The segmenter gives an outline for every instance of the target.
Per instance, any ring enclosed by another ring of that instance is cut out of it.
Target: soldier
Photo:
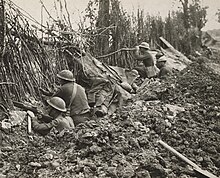
[[[46,135],[54,126],[59,132],[66,128],[67,129],[69,129],[74,128],[74,124],[72,118],[64,115],[66,111],[66,105],[63,99],[62,99],[58,97],[53,97],[49,100],[47,100],[47,102],[49,105],[48,115],[52,117],[53,119],[51,122],[47,123],[39,123],[39,122],[36,117],[35,118],[33,114],[29,114],[32,115],[32,126],[33,130],[43,135]],[[30,112],[29,110],[28,112]]]
[[[159,74],[158,72],[158,77],[162,79],[171,74],[172,74],[172,69],[170,67],[166,66],[167,59],[166,58],[163,54],[164,53],[159,52],[156,54],[156,58],[157,62],[156,65],[159,70],[160,68]]]
[[[137,60],[143,62],[144,66],[135,68],[138,72],[141,77],[146,78],[151,78],[156,76],[157,74],[157,70],[155,66],[154,65],[154,61],[153,57],[149,52],[149,48],[150,50],[149,44],[145,42],[142,42],[140,45],[135,47],[135,51],[134,55]]]
[[[71,118],[72,118],[75,125],[77,125],[86,121],[89,120],[90,114],[90,108],[88,104],[88,100],[85,91],[85,89],[80,85],[75,82],[75,79],[72,72],[68,70],[63,70],[57,74],[57,76],[60,80],[61,87],[59,89],[53,96],[56,96],[62,98],[65,102],[68,109],[70,113]]]

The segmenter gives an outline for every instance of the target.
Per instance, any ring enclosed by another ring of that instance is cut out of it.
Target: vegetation
[[[133,58],[131,51],[123,50],[118,49],[129,47],[133,47],[143,41],[149,42],[153,48],[157,48],[160,44],[159,37],[162,36],[166,39],[177,49],[187,55],[191,53],[200,46],[201,30],[206,22],[206,7],[201,6],[200,0],[193,0],[190,2],[187,0],[180,0],[182,7],[177,11],[169,12],[165,19],[159,15],[153,16],[148,14],[147,10],[139,9],[131,14],[128,14],[121,5],[119,0],[100,0],[90,1],[85,11],[86,14],[84,18],[79,24],[79,28],[76,32],[71,25],[71,21],[67,7],[66,1],[59,1],[58,6],[55,1],[55,7],[56,11],[60,11],[58,17],[52,17],[42,2],[42,10],[48,13],[49,19],[46,27],[37,22],[29,15],[10,1],[6,1],[5,6],[3,4],[4,0],[1,0],[1,14],[0,24],[1,32],[0,36],[1,40],[1,49],[0,74],[2,81],[0,85],[0,92],[4,94],[1,99],[6,101],[12,97],[20,99],[29,95],[34,96],[38,96],[38,87],[49,88],[55,87],[55,79],[54,74],[59,70],[66,68],[79,68],[79,66],[71,61],[74,59],[67,57],[66,52],[70,52],[78,57],[82,51],[86,50],[103,62],[111,65],[115,65],[130,68],[134,67],[136,63]],[[120,51],[112,55],[102,56],[118,50]],[[37,25],[30,25],[29,20]],[[4,13],[4,6],[7,9]],[[74,70],[76,75],[78,70]]]
[[[218,18],[218,22],[220,23],[220,9],[218,9],[218,12],[217,10],[216,14]]]
[[[100,56],[117,50],[124,47],[133,47],[143,41],[146,41],[150,43],[152,47],[157,48],[160,43],[159,38],[161,35],[170,42],[177,49],[187,55],[192,53],[201,47],[201,37],[202,33],[201,30],[205,25],[207,21],[206,16],[206,11],[208,7],[201,7],[201,0],[194,0],[190,1],[186,0],[178,0],[181,2],[181,6],[178,11],[169,12],[166,18],[164,19],[159,15],[153,16],[148,14],[147,10],[139,9],[131,14],[129,14],[122,8],[119,0],[99,0],[94,3],[90,2],[86,10],[86,17],[90,22],[89,33],[94,35],[89,38],[90,44],[97,44],[95,45],[91,45],[90,52],[95,56]],[[116,65],[122,60],[127,60],[132,57],[127,52],[123,52],[114,56],[114,59],[107,58],[102,60],[110,64]],[[105,41],[100,42],[100,38]],[[91,9],[98,9],[99,6],[99,11]],[[129,63],[133,63],[132,59]],[[103,45],[105,49],[103,51]]]

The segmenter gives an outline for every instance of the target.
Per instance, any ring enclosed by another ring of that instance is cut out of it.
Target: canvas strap
[[[70,114],[70,108],[73,101],[76,95],[77,89],[77,85],[78,84],[74,83],[72,94],[70,100],[69,106],[68,106],[66,115],[69,116]]]

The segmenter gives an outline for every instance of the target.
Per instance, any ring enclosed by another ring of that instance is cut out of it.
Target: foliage
[[[3,82],[19,83],[19,88],[15,85],[0,85],[1,93],[13,93],[17,98],[21,98],[27,93],[37,96],[38,91],[34,86],[52,87],[55,82],[54,74],[59,70],[65,68],[77,68],[72,58],[65,60],[64,52],[67,46],[73,46],[89,52],[94,56],[98,57],[125,47],[133,47],[144,41],[149,42],[152,48],[157,48],[160,44],[159,37],[162,36],[166,39],[178,50],[186,54],[190,52],[198,45],[197,38],[200,34],[199,32],[206,22],[206,8],[200,6],[200,0],[195,0],[187,4],[188,11],[189,27],[186,28],[186,24],[183,17],[185,13],[180,10],[173,12],[169,12],[168,16],[164,19],[159,14],[154,16],[150,15],[142,9],[138,9],[130,14],[125,11],[121,5],[119,0],[106,0],[106,8],[103,12],[99,5],[101,1],[97,0],[94,1],[90,0],[88,6],[85,11],[86,15],[80,22],[78,31],[73,30],[71,23],[66,1],[57,1],[58,5],[55,4],[56,10],[59,15],[55,18],[51,16],[46,8],[42,3],[43,10],[47,12],[49,17],[49,21],[46,27],[38,23],[36,27],[28,23],[27,19],[31,18],[24,15],[10,3],[6,15],[6,27],[5,41],[6,43],[3,58],[1,61],[1,77]],[[122,51],[108,57],[99,58],[101,61],[111,65],[133,68],[136,64],[131,51]],[[13,66],[18,66],[20,71],[12,70]],[[31,79],[31,83],[27,85],[27,81]],[[39,78],[36,78],[36,71],[39,75]],[[38,38],[41,32],[41,39]],[[104,16],[105,12],[109,15]],[[65,7],[65,12],[62,8]],[[75,73],[77,76],[77,69]]]
[[[152,16],[147,13],[142,9],[138,9],[137,12],[132,12],[132,14],[128,14],[121,5],[119,0],[111,0],[109,10],[110,15],[109,22],[109,26],[103,26],[109,33],[109,49],[107,52],[101,51],[96,47],[91,49],[91,51],[95,56],[100,55],[106,54],[108,52],[112,52],[124,47],[132,47],[138,44],[143,41],[146,41],[150,43],[152,47],[156,47],[159,43],[159,37],[162,36],[166,38],[173,46],[185,54],[189,54],[195,50],[200,47],[201,31],[207,21],[206,17],[206,13],[207,7],[201,7],[201,0],[194,0],[190,1],[186,0],[179,0],[182,4],[182,8],[180,10],[173,12],[169,12],[166,18],[164,19],[159,15]],[[97,12],[91,11],[87,11],[87,17],[91,21],[96,21],[92,23],[93,30],[97,36],[92,39],[94,44],[97,41],[96,38],[100,37],[98,30],[97,31],[98,26],[95,27],[94,24],[98,24],[99,18],[94,19],[95,15],[97,15]],[[95,5],[90,3],[87,9]],[[115,57],[116,59],[121,57],[122,53]],[[97,9],[99,4],[96,3]]]
[[[79,44],[76,32],[70,30],[70,25],[59,19],[57,20],[53,19],[53,24],[46,27],[41,24],[39,24],[34,21],[36,25],[30,25],[27,19],[32,20],[31,17],[23,13],[14,3],[10,2],[5,4],[5,9],[8,9],[3,13],[5,14],[4,23],[4,37],[2,40],[4,47],[1,52],[0,69],[0,92],[1,96],[0,101],[10,105],[10,99],[19,100],[32,99],[28,96],[39,97],[39,88],[49,89],[53,89],[56,84],[56,73],[61,70],[68,68],[67,61],[63,53],[65,46]],[[39,34],[43,37],[39,40]]]
[[[207,11],[205,11],[209,8],[207,6],[203,7],[200,4],[200,0],[193,0],[193,1],[192,5],[191,3],[189,7],[190,19],[190,23],[192,27],[195,27],[199,29],[200,30],[204,27],[207,21],[206,17],[207,13]]]
[[[218,22],[220,23],[220,9],[218,9],[218,12],[217,10],[216,14],[218,18]]]
[[[206,11],[208,7],[202,7],[201,4],[201,0],[192,0],[190,3],[189,0],[178,0],[181,2],[182,6],[182,12],[180,12],[181,17],[182,15],[182,19],[184,26],[185,30],[185,34],[184,36],[186,45],[185,52],[188,54],[192,53],[195,50],[199,50],[197,49],[201,47],[201,38],[202,32],[201,30],[205,25],[207,21],[206,17],[207,13]]]

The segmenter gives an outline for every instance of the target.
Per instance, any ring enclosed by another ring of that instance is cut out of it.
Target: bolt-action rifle
[[[13,101],[14,106],[26,111],[30,110],[31,111],[36,114],[40,115],[42,117],[37,118],[45,122],[49,122],[54,119],[50,116],[42,113],[38,110],[36,106],[33,106],[28,104],[28,105],[21,102],[15,101]]]

